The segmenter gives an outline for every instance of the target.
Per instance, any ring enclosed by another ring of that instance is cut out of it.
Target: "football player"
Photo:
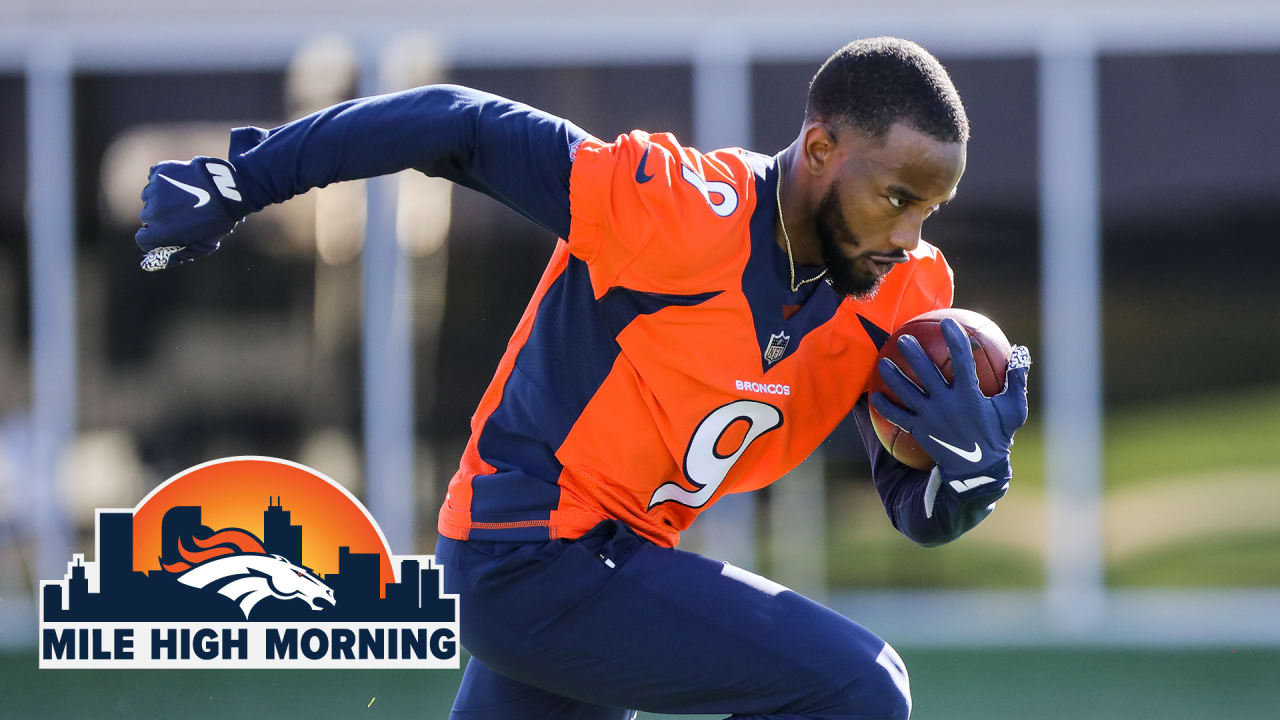
[[[952,303],[952,274],[940,251],[920,238],[922,223],[954,196],[965,167],[969,122],[942,64],[916,44],[888,37],[851,42],[831,56],[814,75],[799,136],[776,156],[733,148],[699,152],[669,134],[635,131],[606,142],[557,117],[506,99],[458,86],[434,86],[347,102],[274,129],[234,129],[227,158],[160,163],[151,169],[138,239],[148,271],[209,254],[244,216],[318,186],[413,168],[483,192],[561,237],[471,423],[472,435],[439,514],[437,555],[449,591],[460,594],[461,640],[472,655],[454,706],[454,718],[623,719],[636,709],[664,713],[720,713],[742,718],[907,718],[911,709],[907,672],[894,649],[859,624],[756,574],[676,548],[680,532],[723,495],[762,488],[800,464],[850,411],[859,421],[878,490],[893,526],[922,546],[951,542],[986,517],[1010,485],[1010,442],[1027,415],[1025,348],[1015,351],[1004,394],[988,399],[978,390],[968,340],[953,320],[942,323],[957,378],[947,384],[911,337],[901,348],[927,389],[918,388],[891,364],[879,368],[904,405],[865,395],[880,345],[904,320]],[[882,448],[868,420],[868,403],[919,439],[938,464],[931,472],[909,469]]]

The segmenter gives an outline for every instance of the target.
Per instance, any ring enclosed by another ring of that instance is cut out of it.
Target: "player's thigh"
[[[551,717],[560,720],[630,720],[635,717],[633,711],[596,705],[558,695],[500,675],[473,657],[468,663],[449,720],[546,720]]]
[[[720,562],[644,542],[621,526],[596,530],[580,540],[525,547],[493,560],[466,549],[456,552],[462,602],[462,642],[476,656],[505,675],[552,692],[598,704],[661,712],[888,718],[904,718],[910,703],[905,671],[893,650],[865,628],[798,594]]]

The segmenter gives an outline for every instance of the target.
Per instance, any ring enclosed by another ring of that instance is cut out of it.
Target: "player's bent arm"
[[[298,194],[339,181],[373,177],[412,168],[484,192],[562,237],[568,236],[570,148],[587,134],[566,120],[495,95],[455,85],[436,85],[341,103],[269,131],[252,127],[232,131],[231,160],[244,186],[244,200],[251,210],[282,202]]]
[[[870,418],[866,396],[857,403],[853,412],[872,466],[873,481],[894,528],[916,543],[928,547],[938,546],[954,540],[977,525],[991,513],[995,504],[1007,491],[1012,474],[1008,457],[973,480],[945,482],[937,469],[926,471],[912,468],[898,461],[879,441]]]

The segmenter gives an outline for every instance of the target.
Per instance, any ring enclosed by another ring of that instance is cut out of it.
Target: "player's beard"
[[[841,246],[860,247],[861,243],[850,227],[840,210],[839,197],[839,181],[834,181],[818,206],[814,218],[814,232],[819,242],[822,262],[826,268],[830,286],[840,297],[849,296],[859,300],[865,300],[873,297],[883,276],[859,270],[859,263],[864,261],[863,254],[851,257],[840,251]],[[871,267],[870,262],[864,262],[864,266]]]

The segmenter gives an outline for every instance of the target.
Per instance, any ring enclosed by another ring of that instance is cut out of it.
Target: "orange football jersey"
[[[439,532],[450,538],[524,541],[579,537],[603,519],[617,519],[659,545],[673,546],[697,515],[726,494],[760,489],[793,469],[828,436],[864,392],[883,338],[912,316],[952,304],[952,272],[939,251],[925,242],[885,276],[876,295],[868,300],[840,299],[824,281],[790,290],[788,258],[775,241],[777,159],[735,148],[703,153],[680,145],[673,136],[635,131],[608,144],[589,137],[578,148],[570,179],[571,232],[558,245],[472,420],[472,435],[439,516]]]

